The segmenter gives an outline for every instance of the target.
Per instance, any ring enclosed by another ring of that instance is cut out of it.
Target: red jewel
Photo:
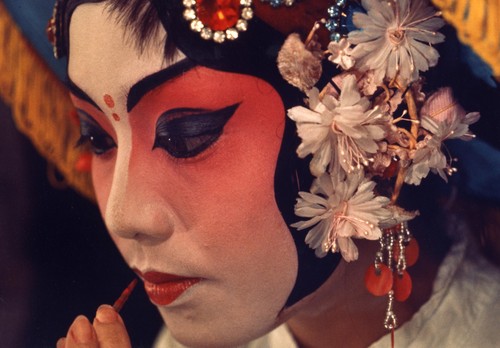
[[[386,265],[382,264],[378,265],[379,269],[377,270],[373,264],[368,267],[368,268],[365,274],[365,285],[367,289],[372,295],[377,296],[382,296],[387,294],[391,289],[393,285],[393,276],[392,272]]]
[[[113,117],[116,122],[117,120],[117,122],[121,120],[121,119],[119,115],[115,113],[113,113],[112,116]]]
[[[213,30],[222,31],[235,26],[240,16],[240,0],[196,0],[198,17],[203,24]]]
[[[405,248],[405,252],[406,266],[409,267],[413,266],[417,261],[419,257],[419,247],[418,243],[415,238],[411,238],[411,239],[409,243]],[[394,258],[396,261],[399,255],[399,246],[396,244],[394,248]]]
[[[75,168],[78,172],[87,173],[91,171],[92,157],[91,153],[87,152],[83,152],[79,157],[75,164]]]
[[[394,279],[394,296],[397,301],[402,302],[406,300],[410,296],[412,289],[412,281],[410,276],[407,271],[403,271],[401,275],[397,274],[395,274]]]
[[[389,166],[387,167],[383,173],[382,177],[385,179],[388,179],[393,177],[396,175],[399,168],[399,162],[394,160],[391,160],[391,162]]]

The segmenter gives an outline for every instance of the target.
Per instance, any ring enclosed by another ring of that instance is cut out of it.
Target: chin
[[[243,345],[262,336],[271,331],[282,323],[276,317],[265,322],[255,320],[250,316],[243,314],[240,321],[230,320],[223,320],[223,316],[217,318],[212,321],[198,320],[190,315],[186,315],[179,319],[171,315],[164,309],[160,309],[160,312],[171,336],[178,342],[190,348],[232,348]]]

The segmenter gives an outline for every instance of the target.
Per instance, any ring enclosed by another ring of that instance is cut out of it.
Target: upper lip
[[[195,278],[193,277],[188,277],[159,272],[155,271],[150,271],[143,273],[136,269],[134,270],[144,281],[155,284],[160,284],[170,282],[180,281]]]

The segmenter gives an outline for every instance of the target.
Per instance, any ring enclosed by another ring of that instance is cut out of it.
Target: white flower
[[[322,73],[322,67],[321,63],[322,55],[321,51],[310,51],[301,40],[298,34],[295,33],[288,36],[279,52],[277,59],[278,68],[282,76],[287,82],[305,92],[312,88],[318,81]],[[314,49],[314,45],[308,45],[313,49]]]
[[[392,204],[386,207],[391,211],[392,215],[388,219],[384,220],[379,223],[380,228],[384,229],[393,227],[401,223],[410,221],[419,215],[419,211],[407,211],[400,207]]]
[[[381,231],[379,223],[390,218],[392,214],[386,207],[389,202],[389,198],[375,195],[373,191],[375,183],[366,179],[363,175],[353,174],[340,178],[326,174],[315,180],[311,192],[300,192],[295,209],[295,215],[307,218],[310,220],[298,222],[291,226],[301,230],[312,227],[308,233],[305,240],[308,245],[315,250],[317,257],[324,257],[329,251],[336,252],[340,251],[344,259],[349,262],[358,259],[358,251],[351,238],[360,238],[375,240],[381,237]]]
[[[377,141],[384,139],[390,117],[384,114],[377,108],[370,109],[371,104],[367,98],[360,95],[356,83],[355,75],[347,75],[343,80],[341,93],[338,99],[331,95],[325,95],[320,102],[318,89],[313,89],[309,95],[309,109],[302,107],[294,107],[288,111],[289,117],[297,122],[298,133],[302,141],[297,151],[299,156],[303,158],[309,154],[314,154],[310,165],[311,171],[315,176],[320,176],[329,165],[332,172],[337,170],[339,164],[347,173],[356,170],[368,165],[372,155],[376,153],[379,147]]]
[[[395,1],[385,0],[362,0],[363,7],[367,10],[367,14],[361,13],[355,13],[353,19],[354,25],[362,30],[349,32],[348,39],[350,43],[356,45],[352,51],[352,55],[356,61],[355,67],[362,71],[373,70],[375,74],[375,81],[378,85],[386,79],[392,79],[398,76],[400,83],[406,85],[418,79],[420,71],[427,71],[429,67],[436,66],[440,54],[430,45],[442,42],[445,36],[436,31],[444,25],[444,21],[436,16],[440,14],[424,0],[399,0]]]
[[[413,162],[408,171],[405,182],[416,185],[420,184],[422,178],[425,178],[431,170],[437,173],[446,181],[448,175],[453,171],[447,162],[446,157],[441,149],[443,140],[452,139],[471,140],[474,136],[469,130],[469,126],[477,121],[480,116],[478,112],[468,113],[453,99],[451,88],[442,88],[429,97],[421,109],[420,126],[431,133],[425,136],[423,140],[417,143],[417,147],[413,154]]]
[[[326,168],[330,163],[332,159],[332,144],[335,140],[331,127],[333,120],[333,109],[337,103],[334,97],[327,95],[323,98],[323,103],[319,99],[319,93],[318,89],[314,88],[308,93],[309,99],[308,98],[309,108],[298,106],[288,110],[288,116],[293,120],[297,122],[297,128],[298,134],[302,141],[297,150],[298,157],[303,158],[310,154],[314,154],[310,164],[310,168],[313,175],[318,176],[325,172]]]
[[[328,46],[328,50],[331,54],[328,59],[342,68],[342,69],[347,70],[354,66],[355,61],[351,55],[352,50],[349,43],[346,38],[342,38],[339,42],[331,41]]]
[[[412,164],[408,169],[405,179],[406,184],[420,185],[422,179],[426,177],[431,169],[442,177],[447,182],[447,178],[444,170],[448,168],[446,157],[441,150],[441,141],[436,137],[427,134],[423,140],[417,143],[417,147],[412,153]]]

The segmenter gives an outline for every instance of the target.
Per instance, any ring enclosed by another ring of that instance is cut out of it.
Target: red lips
[[[165,306],[170,304],[176,300],[183,292],[200,281],[200,278],[191,278],[157,272],[148,272],[144,274],[137,270],[136,271],[144,281],[144,288],[151,301],[157,305]]]

